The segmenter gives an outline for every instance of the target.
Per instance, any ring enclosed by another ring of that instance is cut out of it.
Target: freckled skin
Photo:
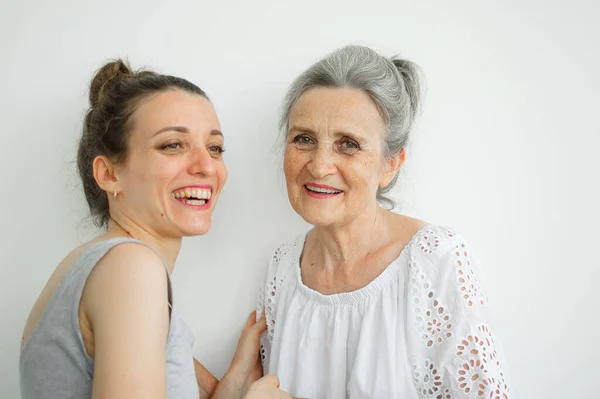
[[[290,111],[289,128],[284,156],[284,168],[289,200],[293,208],[305,221],[314,226],[307,234],[301,261],[301,279],[306,286],[325,295],[354,291],[365,286],[379,275],[390,264],[419,229],[423,226],[423,222],[385,210],[378,205],[376,197],[378,188],[388,186],[404,162],[405,153],[403,148],[387,159],[383,153],[386,125],[375,104],[367,94],[359,90],[344,88],[311,88],[302,94]],[[307,186],[319,190],[318,184],[332,187],[340,193],[328,194],[314,194]]]
[[[397,168],[384,159],[382,151],[385,131],[385,124],[376,106],[366,93],[358,90],[343,88],[320,88],[309,89],[303,94],[292,108],[289,120],[289,129],[284,157],[284,168],[289,199],[292,206],[307,222],[316,226],[344,225],[354,220],[366,209],[375,205],[376,192],[379,187],[387,185],[392,179]],[[309,182],[328,185],[344,191],[337,196],[323,200],[313,198],[306,194],[304,185]]]

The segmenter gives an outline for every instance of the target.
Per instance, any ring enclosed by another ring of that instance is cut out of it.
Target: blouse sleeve
[[[505,360],[499,342],[490,325],[487,300],[482,291],[476,272],[478,266],[473,255],[464,240],[451,230],[439,228],[426,231],[418,237],[416,248],[412,252],[409,267],[408,300],[408,341],[414,382],[420,398],[451,399],[514,399],[507,381]]]
[[[277,310],[281,287],[286,276],[286,269],[281,267],[280,265],[288,255],[292,249],[298,245],[298,240],[284,242],[280,245],[272,252],[265,277],[259,291],[257,306],[257,320],[264,313],[266,318],[267,328],[260,338],[260,354],[264,374],[268,374],[270,367],[270,357],[275,327],[275,317]]]
[[[260,339],[260,355],[264,374],[268,374],[269,370],[268,366],[269,364],[269,359],[271,348],[271,344],[272,338],[269,332],[269,322],[272,321],[272,313],[267,311],[267,307],[268,283],[271,280],[270,275],[272,272],[273,267],[272,262],[270,262],[265,278],[261,284],[259,291],[256,310],[257,314],[257,320],[265,313],[267,325],[267,330],[262,333]]]

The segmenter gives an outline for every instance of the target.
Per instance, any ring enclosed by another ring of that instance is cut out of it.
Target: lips
[[[313,183],[308,183],[303,186],[306,194],[312,198],[321,199],[327,199],[335,197],[343,193],[343,191],[331,186]]]
[[[329,194],[338,194],[342,192],[342,191],[330,186],[318,185],[310,184],[306,184],[304,187],[309,191],[316,193]]]

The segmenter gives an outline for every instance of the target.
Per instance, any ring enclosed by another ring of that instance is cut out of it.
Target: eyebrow
[[[351,138],[355,140],[361,141],[365,140],[365,138],[358,134],[353,133],[346,131],[336,131],[334,135],[338,137],[343,137],[345,136]],[[317,133],[313,130],[312,129],[297,125],[292,125],[289,130],[288,134],[293,131],[295,131],[312,134],[313,135],[317,135]]]
[[[289,129],[288,133],[289,135],[289,132],[296,131],[313,134],[314,135],[317,133],[313,131],[314,130],[305,127],[296,125],[292,125]]]
[[[152,137],[156,136],[162,133],[169,131],[174,131],[182,133],[190,133],[189,129],[185,127],[181,126],[169,126],[164,128],[163,128],[154,133]],[[223,136],[222,132],[216,129],[212,129],[210,133],[211,136]]]

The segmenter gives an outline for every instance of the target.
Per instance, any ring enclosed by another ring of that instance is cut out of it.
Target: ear
[[[118,179],[115,173],[115,167],[114,163],[104,156],[97,156],[93,161],[93,174],[96,181],[98,185],[102,190],[106,191],[110,198],[114,193],[119,191],[118,184]]]
[[[406,157],[406,152],[404,148],[403,148],[392,157],[385,160],[385,169],[379,183],[379,187],[383,188],[390,184],[398,172],[405,161]]]

